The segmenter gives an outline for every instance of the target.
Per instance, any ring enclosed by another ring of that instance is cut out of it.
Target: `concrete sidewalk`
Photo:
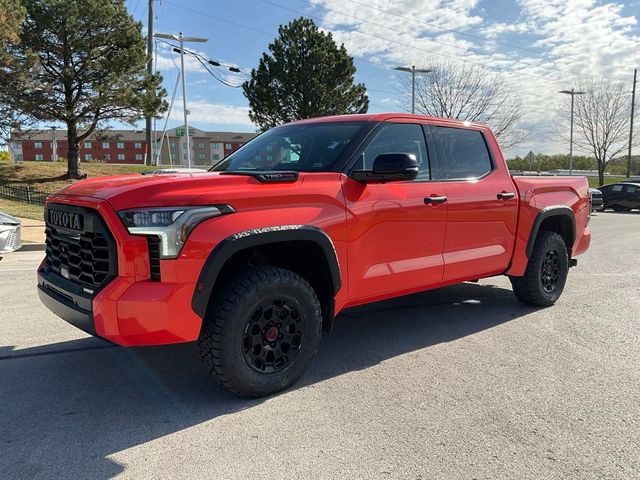
[[[45,244],[45,225],[44,221],[17,217],[21,223],[21,238],[24,243],[30,243]]]

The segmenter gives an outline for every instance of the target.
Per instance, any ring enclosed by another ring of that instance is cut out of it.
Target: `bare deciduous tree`
[[[499,74],[490,73],[478,66],[447,61],[426,63],[434,70],[430,73],[416,75],[416,112],[432,116],[451,118],[486,124],[490,126],[500,141],[503,148],[509,148],[523,141],[528,134],[516,126],[524,114],[524,109],[517,95]],[[411,80],[409,76],[405,76],[400,79],[402,91],[408,95],[410,102],[411,90]]]
[[[630,99],[625,85],[613,83],[605,79],[584,79],[577,82],[576,89],[586,93],[575,97],[574,114],[574,144],[577,150],[591,153],[596,160],[600,184],[604,184],[604,173],[611,160],[625,151],[628,146],[629,136],[630,106]],[[570,119],[570,98],[567,98],[562,115],[568,126]]]

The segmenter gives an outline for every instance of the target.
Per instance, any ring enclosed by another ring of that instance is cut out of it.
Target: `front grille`
[[[58,210],[68,210],[84,215],[84,226],[82,231],[76,232],[52,225],[47,221],[45,230],[46,236],[46,265],[54,272],[76,283],[95,289],[106,285],[111,279],[117,275],[117,264],[115,242],[99,214],[93,210],[68,207],[66,206],[53,205],[49,206]]]

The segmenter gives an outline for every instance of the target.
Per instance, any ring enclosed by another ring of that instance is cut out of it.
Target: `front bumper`
[[[118,275],[101,288],[92,290],[66,278],[49,268],[44,260],[38,271],[38,293],[43,304],[62,319],[88,333],[122,346],[160,345],[193,341],[199,337],[202,320],[190,307],[199,269],[204,261],[193,261],[171,260],[161,261],[162,281],[151,281],[147,238],[128,235],[114,210],[107,202],[94,198],[54,196],[48,202],[65,203],[97,210],[115,239],[117,253]]]

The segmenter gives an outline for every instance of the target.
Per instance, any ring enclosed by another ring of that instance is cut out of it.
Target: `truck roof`
[[[400,118],[405,119],[421,121],[429,121],[448,124],[457,127],[467,127],[474,126],[476,127],[489,128],[485,125],[473,122],[454,119],[412,114],[399,112],[385,112],[383,113],[361,114],[340,115],[332,116],[317,117],[291,122],[289,124],[319,123],[330,122],[341,122],[372,121],[377,122]]]

